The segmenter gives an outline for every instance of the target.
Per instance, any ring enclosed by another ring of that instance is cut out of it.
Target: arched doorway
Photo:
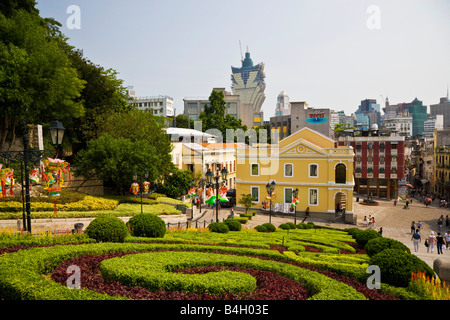
[[[335,195],[335,213],[337,214],[341,214],[345,213],[346,208],[346,204],[347,198],[345,193],[343,192],[337,192]]]

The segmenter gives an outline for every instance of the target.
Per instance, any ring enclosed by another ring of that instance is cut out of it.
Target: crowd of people
[[[429,235],[425,239],[424,244],[427,249],[427,253],[433,253],[436,247],[438,254],[443,254],[443,252],[449,248],[450,244],[450,230],[445,231],[444,235],[441,235],[442,226],[443,226],[445,222],[447,229],[449,229],[449,219],[448,215],[444,218],[442,214],[437,221],[437,227],[438,231],[436,235],[434,231],[430,231]],[[411,240],[413,241],[415,253],[419,251],[419,245],[422,240],[422,236],[420,230],[422,225],[421,221],[418,221],[417,224],[412,220],[411,227],[411,231],[412,235]]]

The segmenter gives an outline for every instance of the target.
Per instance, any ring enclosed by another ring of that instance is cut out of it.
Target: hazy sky
[[[265,62],[266,99],[263,105],[265,120],[274,115],[277,96],[284,89],[292,101],[307,101],[311,107],[344,110],[347,115],[355,111],[362,99],[373,98],[383,105],[387,95],[391,104],[410,102],[416,97],[427,105],[438,103],[440,97],[445,96],[450,79],[450,1],[446,0],[290,0],[83,0],[37,0],[41,16],[54,18],[63,24],[62,31],[69,39],[69,43],[83,50],[86,57],[95,63],[118,71],[126,86],[132,85],[140,96],[166,95],[173,96],[177,114],[183,113],[183,97],[208,96],[213,87],[224,87],[231,92],[231,66],[241,67],[240,39],[243,52],[248,47],[254,64]],[[72,20],[74,11],[66,12],[70,5],[76,5],[80,10],[79,20]],[[79,29],[70,29],[74,21],[79,21]]]

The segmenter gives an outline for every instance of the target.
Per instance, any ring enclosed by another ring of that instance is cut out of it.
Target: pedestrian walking
[[[367,218],[367,216],[364,216],[363,222],[363,226],[366,227],[367,227],[368,223]]]
[[[393,201],[395,207],[397,204],[397,199],[394,199],[394,203]]]
[[[446,215],[445,222],[447,229],[449,226],[449,219],[448,215]]]
[[[419,229],[416,229],[412,236],[411,240],[413,241],[414,248],[415,252],[418,252],[419,246],[420,241],[421,243],[421,236],[419,232]]]
[[[381,237],[382,235],[383,229],[382,228],[381,226],[378,232],[380,235]]]
[[[372,217],[372,224],[371,222],[372,227],[375,227],[375,219],[376,218]]]
[[[415,223],[416,222],[412,221],[411,226],[411,234],[413,234],[416,228]]]
[[[417,227],[419,230],[420,233],[421,224],[422,225],[421,221],[418,221],[417,223]]]
[[[305,211],[305,217],[309,217],[310,208],[308,206]]]
[[[438,220],[437,225],[438,223],[438,231],[441,231],[444,219],[442,214],[441,216]]]
[[[447,231],[444,235],[444,239],[446,247],[446,249],[448,249],[450,244],[450,231]]]
[[[436,241],[437,250],[438,254],[443,254],[444,240],[443,236],[438,232],[437,234]]]
[[[436,236],[435,236],[433,231],[431,231],[429,237],[428,236],[428,241],[427,254],[431,248],[431,253],[433,253],[435,245],[436,245]]]

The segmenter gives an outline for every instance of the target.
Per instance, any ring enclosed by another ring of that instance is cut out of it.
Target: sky
[[[37,0],[41,17],[53,17],[62,24],[61,31],[69,38],[68,43],[84,51],[84,56],[96,64],[116,70],[126,86],[133,86],[138,96],[167,95],[173,97],[177,115],[184,110],[183,97],[208,97],[214,87],[220,87],[231,92],[231,66],[241,67],[241,41],[243,55],[248,48],[254,64],[263,62],[265,66],[266,98],[262,108],[266,120],[274,116],[278,94],[285,90],[291,101],[305,101],[312,107],[342,110],[348,115],[355,111],[364,99],[376,99],[382,108],[387,96],[391,104],[410,102],[416,97],[426,105],[439,103],[439,99],[447,95],[447,89],[450,84],[450,1],[446,0],[220,0]]]

